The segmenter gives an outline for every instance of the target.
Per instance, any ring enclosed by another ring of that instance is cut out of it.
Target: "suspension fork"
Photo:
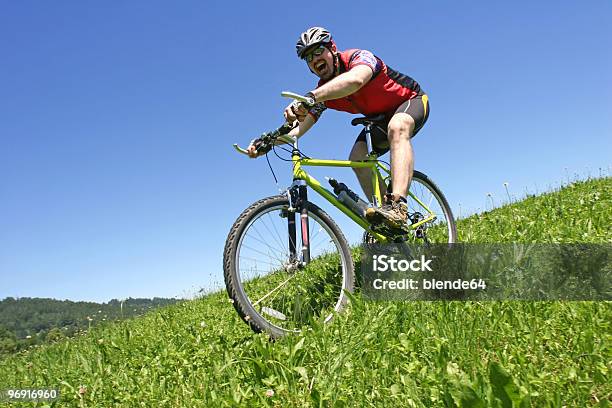
[[[299,195],[301,200],[300,217],[301,221],[302,243],[302,260],[304,264],[308,264],[310,261],[310,245],[309,222],[308,216],[307,195],[307,189],[306,185],[300,185],[299,188]]]
[[[296,184],[289,190],[290,200],[290,207],[288,213],[288,232],[290,261],[298,261],[298,249],[296,245],[297,239],[296,213],[300,213],[300,226],[302,247],[300,249],[302,261],[304,265],[310,262],[310,242],[309,225],[307,199],[307,188],[305,184]]]

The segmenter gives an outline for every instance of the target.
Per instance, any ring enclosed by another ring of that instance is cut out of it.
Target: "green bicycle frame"
[[[389,238],[377,232],[372,230],[370,224],[363,218],[358,216],[339,200],[334,193],[322,186],[320,182],[305,171],[302,167],[309,166],[332,167],[367,168],[371,169],[371,179],[374,195],[377,203],[382,203],[379,181],[382,178],[380,169],[390,178],[390,169],[378,161],[376,154],[370,154],[367,159],[360,161],[328,160],[313,159],[301,157],[295,148],[292,154],[293,170],[293,180],[302,180],[315,191],[368,232],[380,242],[387,242]],[[428,212],[428,216],[416,223],[411,225],[412,230],[417,227],[436,218],[435,214],[420,200],[410,192],[408,192],[409,196],[413,199]]]
[[[364,161],[325,160],[308,158],[302,158],[298,149],[298,139],[284,134],[276,137],[278,141],[292,145],[293,181],[302,180],[309,186],[365,230],[380,242],[387,242],[389,238],[373,230],[367,221],[353,212],[337,198],[335,194],[323,187],[319,181],[307,173],[303,168],[307,166],[334,167],[367,168],[371,170],[372,190],[374,194],[375,204],[380,205],[382,201],[380,190],[379,180],[390,178],[391,174],[390,169],[378,160],[378,155],[372,151],[369,135],[369,127],[367,126],[366,140],[370,153]],[[428,213],[422,220],[410,225],[410,229],[415,229],[424,224],[435,220],[436,216],[427,205],[417,198],[412,192],[408,191],[408,196],[422,207]],[[234,143],[234,148],[242,154],[248,154],[246,150]],[[283,130],[287,132],[293,128],[286,123],[276,131]],[[293,98],[304,98],[298,95],[286,93]],[[381,177],[381,170],[386,174],[385,178]]]

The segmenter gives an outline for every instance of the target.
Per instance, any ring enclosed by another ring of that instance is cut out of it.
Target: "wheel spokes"
[[[318,217],[310,214],[309,221],[311,261],[305,266],[298,260],[289,259],[289,238],[283,238],[281,231],[287,234],[287,218],[282,216],[287,207],[279,206],[259,215],[245,230],[237,252],[237,259],[241,288],[255,311],[270,323],[286,331],[296,330],[311,319],[321,317],[327,321],[338,306],[344,295],[342,291],[344,276],[344,271],[340,245],[329,229]],[[295,239],[296,248],[302,248],[301,235],[298,228]]]

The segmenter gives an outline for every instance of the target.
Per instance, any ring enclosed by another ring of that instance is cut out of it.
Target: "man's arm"
[[[311,92],[317,102],[321,102],[341,98],[350,95],[358,90],[362,87],[372,78],[373,72],[372,68],[367,65],[358,65],[348,71],[336,77],[320,87],[315,89]]]
[[[316,120],[309,114],[307,114],[303,121],[299,122],[298,121],[298,126],[291,130],[288,134],[289,136],[296,137],[298,138],[302,136],[316,123]]]
[[[315,118],[308,113],[302,122],[298,122],[298,126],[297,126],[288,133],[289,136],[299,138],[305,134],[316,122]],[[251,158],[255,158],[265,153],[258,152],[254,144],[250,144],[247,150],[248,154]],[[276,140],[274,144],[279,146],[286,143],[279,140]]]

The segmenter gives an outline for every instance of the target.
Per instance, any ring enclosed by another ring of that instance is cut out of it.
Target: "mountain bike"
[[[364,160],[356,161],[314,159],[307,156],[298,148],[298,139],[287,135],[294,126],[288,122],[268,133],[261,140],[261,148],[276,149],[278,143],[290,144],[293,182],[282,194],[257,200],[242,212],[231,228],[226,241],[223,260],[226,288],[234,307],[242,319],[256,332],[266,332],[273,337],[280,337],[289,333],[298,332],[315,320],[327,323],[346,306],[355,285],[354,264],[350,247],[342,231],[327,213],[308,199],[308,187],[321,196],[364,229],[363,243],[409,242],[414,243],[452,243],[456,241],[456,227],[450,206],[439,188],[423,173],[414,171],[408,197],[409,222],[400,228],[370,224],[363,214],[366,206],[382,206],[381,182],[390,192],[390,165],[378,158],[378,154],[373,150],[370,132],[373,126],[380,126],[380,118],[361,117],[351,121],[352,125],[364,125],[369,155]],[[371,202],[363,200],[343,183],[328,177],[332,192],[304,170],[308,166],[370,168],[373,196]],[[282,95],[307,104],[314,103],[310,98],[284,91]],[[247,154],[246,150],[234,143],[234,149],[243,154]]]

